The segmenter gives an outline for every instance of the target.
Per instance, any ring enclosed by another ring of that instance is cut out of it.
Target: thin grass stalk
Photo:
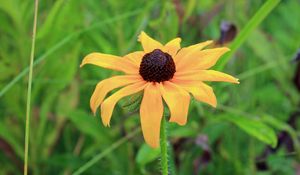
[[[38,10],[38,6],[39,0],[35,0],[34,13],[33,29],[32,38],[32,44],[31,49],[30,60],[28,80],[27,98],[26,109],[26,118],[25,135],[25,139],[24,158],[24,175],[27,175],[28,173],[28,153],[29,147],[30,123],[30,116],[31,100],[32,82],[33,70],[33,66],[35,51],[35,46],[36,30],[37,22]]]

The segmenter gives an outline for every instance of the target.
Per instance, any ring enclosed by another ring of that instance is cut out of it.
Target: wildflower
[[[91,53],[84,58],[81,65],[90,64],[96,65],[105,68],[120,71],[125,73],[125,75],[115,76],[104,80],[98,83],[90,100],[90,106],[94,114],[100,105],[103,125],[108,126],[116,103],[122,98],[143,90],[143,96],[140,108],[140,118],[143,135],[146,142],[152,147],[159,147],[160,126],[163,115],[163,99],[170,110],[170,122],[175,122],[180,125],[185,125],[187,121],[188,110],[190,101],[190,93],[197,100],[208,104],[216,108],[217,101],[212,88],[203,82],[208,81],[221,81],[225,82],[238,83],[238,79],[224,73],[208,69],[215,65],[220,56],[230,50],[227,48],[202,49],[212,43],[212,41],[207,41],[187,47],[181,48],[180,44],[181,38],[176,38],[164,45],[148,36],[145,32],[141,32],[139,39],[144,50],[131,53],[122,57],[99,53]],[[108,92],[120,87],[124,87],[106,99],[105,98]]]

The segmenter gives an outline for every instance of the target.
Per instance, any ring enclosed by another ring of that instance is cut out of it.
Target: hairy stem
[[[168,163],[168,145],[167,134],[166,121],[164,117],[163,118],[161,124],[161,128],[160,135],[161,133],[160,140],[161,156],[161,161],[162,175],[167,175],[169,174]]]

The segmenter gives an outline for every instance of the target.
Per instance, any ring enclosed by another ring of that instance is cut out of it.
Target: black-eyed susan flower
[[[115,106],[120,99],[124,97],[138,92],[143,91],[143,96],[140,108],[140,118],[143,135],[146,142],[152,147],[159,147],[160,126],[163,115],[163,99],[170,110],[170,122],[175,122],[181,125],[185,125],[187,121],[188,110],[190,102],[190,93],[197,100],[208,104],[216,108],[217,101],[212,88],[203,82],[210,81],[220,81],[234,83],[238,83],[238,79],[224,73],[208,69],[215,65],[220,56],[230,50],[226,47],[210,49],[203,49],[213,41],[207,41],[187,47],[180,48],[181,38],[175,38],[164,45],[148,36],[144,31],[138,36],[143,48],[143,51],[137,51],[129,54],[122,57],[100,53],[92,53],[86,56],[83,60],[81,66],[88,64],[93,64],[104,68],[116,70],[125,73],[124,75],[115,76],[104,80],[98,83],[90,100],[90,106],[94,114],[100,106],[102,122],[105,126],[109,126],[110,120]],[[112,90],[120,87],[124,87],[117,92],[105,99],[106,95]]]

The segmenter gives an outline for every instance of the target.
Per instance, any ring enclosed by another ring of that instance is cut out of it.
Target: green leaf
[[[17,139],[16,135],[14,135],[14,134],[10,129],[11,126],[7,125],[8,124],[5,124],[3,120],[1,120],[0,125],[0,137],[2,138],[11,145],[13,149],[19,157],[23,157],[23,151],[22,146],[20,142],[21,141]]]
[[[272,116],[270,116],[266,114],[265,113],[262,117],[262,120],[270,125],[276,129],[280,130],[281,131],[285,131],[290,135],[294,145],[296,148],[296,150],[300,150],[300,143],[298,139],[297,132],[296,130],[295,130],[289,125]]]
[[[186,124],[188,125],[182,126],[177,125],[179,124],[173,123],[168,123],[170,129],[169,130],[173,132],[169,132],[168,135],[171,137],[193,137],[197,135],[199,131],[194,126],[189,123]]]
[[[135,112],[139,110],[141,103],[143,95],[143,91],[139,92],[135,94],[128,96],[121,100],[122,105],[122,109],[123,108],[128,111],[131,112]]]
[[[229,121],[233,123],[250,135],[267,144],[271,145],[273,148],[276,147],[277,143],[277,137],[274,130],[267,125],[262,122],[264,121],[253,119],[252,118],[230,115],[223,115],[221,118],[225,120]]]
[[[141,148],[139,150],[136,158],[136,162],[142,167],[148,163],[153,161],[158,158],[160,154],[160,150],[159,148],[155,149],[154,149],[150,147],[146,144],[143,144]]]
[[[56,19],[58,15],[61,11],[63,7],[64,0],[57,0],[54,5],[51,9],[44,23],[39,30],[37,37],[37,38],[41,38],[45,36],[48,32],[51,32],[54,24],[57,19]]]
[[[71,120],[71,122],[75,124],[77,129],[79,129],[81,132],[86,134],[90,136],[96,140],[102,143],[102,144],[106,144],[110,143],[110,139],[108,138],[109,134],[105,132],[104,128],[102,126],[97,120],[96,118],[89,115],[85,112],[81,110],[76,110],[72,112],[71,113],[71,114],[66,116]]]

